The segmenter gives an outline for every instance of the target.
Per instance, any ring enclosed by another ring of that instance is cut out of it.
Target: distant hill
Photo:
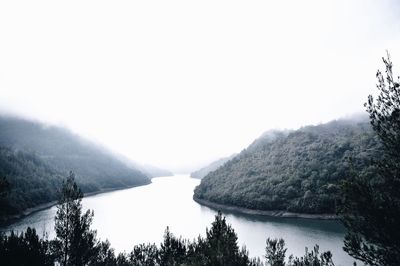
[[[136,168],[128,166],[104,148],[94,144],[78,136],[63,128],[51,126],[14,117],[0,116],[0,177],[6,177],[10,185],[7,193],[0,200],[0,212],[7,214],[19,213],[27,208],[33,207],[39,204],[57,199],[57,190],[60,185],[62,178],[67,176],[70,170],[76,174],[76,179],[83,192],[95,192],[110,189],[123,188],[147,184],[151,181],[146,175]]]
[[[232,154],[231,156],[219,159],[220,160],[215,161],[204,167],[198,170],[191,173],[190,175],[192,178],[196,178],[201,179],[208,174],[213,171],[214,171],[223,165],[228,161],[232,159],[233,157],[237,155],[238,154]]]
[[[335,201],[337,196],[339,183],[350,175],[350,168],[362,171],[364,175],[373,175],[375,170],[370,163],[371,159],[380,157],[380,145],[367,120],[363,119],[362,121],[340,120],[315,126],[307,126],[295,131],[273,131],[263,135],[237,156],[203,178],[200,185],[195,189],[194,198],[221,204],[260,210],[275,210],[304,213],[318,214],[335,212]],[[353,165],[349,166],[349,157],[353,158]]]
[[[146,164],[144,164],[144,165],[138,168],[139,169],[147,175],[151,177],[152,178],[156,177],[173,176],[173,174],[172,172],[161,168]]]
[[[137,162],[135,162],[128,158],[122,155],[117,155],[120,160],[125,163],[128,167],[132,167],[139,170],[150,178],[168,176],[173,176],[173,174],[171,171],[147,164],[141,164]]]

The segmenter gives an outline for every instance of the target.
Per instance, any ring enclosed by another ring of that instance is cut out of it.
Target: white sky
[[[190,1],[186,0],[178,1],[30,1],[6,0],[0,2],[0,109],[9,112],[65,126],[139,162],[148,163],[179,172],[192,170],[220,157],[242,150],[263,132],[272,128],[296,128],[303,125],[318,123],[362,111],[367,95],[375,92],[375,71],[382,67],[381,58],[387,49],[391,52],[394,63],[400,65],[400,1],[337,0],[247,1]]]

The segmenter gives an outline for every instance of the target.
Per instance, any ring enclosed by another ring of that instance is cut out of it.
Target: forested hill
[[[140,171],[146,175],[151,178],[158,177],[172,176],[174,175],[171,171],[148,164],[141,164],[133,161],[124,156],[118,156],[118,158],[125,163],[128,167],[132,167],[139,170]]]
[[[191,173],[190,175],[192,178],[196,178],[201,179],[209,173],[216,170],[217,169],[223,165],[228,161],[232,159],[233,157],[237,155],[238,154],[232,154],[231,156],[219,159],[220,160],[215,161],[204,167],[198,170]]]
[[[73,171],[76,175],[76,180],[84,192],[95,192],[107,189],[121,188],[147,184],[151,181],[145,174],[121,161],[105,149],[85,140],[63,128],[48,126],[39,123],[11,117],[0,116],[0,177],[5,177],[9,183],[7,192],[0,195],[0,213],[7,214],[18,213],[27,208],[56,199],[56,193],[62,178],[67,176],[69,171]]]
[[[174,175],[171,171],[157,167],[151,165],[145,164],[144,165],[137,168],[147,175],[153,178],[154,177],[159,177],[172,176]]]
[[[348,120],[340,120],[316,126],[308,126],[295,131],[287,132],[280,132],[274,131],[264,135],[237,156],[215,171],[203,178],[200,185],[196,187],[194,197],[200,199],[222,204],[262,210],[276,210],[305,213],[334,213],[339,181],[349,176],[350,168],[362,171],[364,175],[372,175],[375,170],[370,163],[372,158],[379,157],[380,152],[379,143],[369,124],[366,120],[356,122]],[[348,157],[352,157],[352,163],[349,163]]]

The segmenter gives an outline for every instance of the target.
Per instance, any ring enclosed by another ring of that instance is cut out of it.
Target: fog
[[[0,1],[0,111],[68,127],[73,131],[136,161],[155,165],[177,172],[186,172],[196,169],[213,160],[242,150],[265,131],[271,129],[297,128],[304,125],[316,124],[363,111],[363,104],[375,88],[375,71],[383,66],[381,59],[389,49],[396,69],[400,64],[400,5],[398,1],[349,0],[321,1],[143,1]]]

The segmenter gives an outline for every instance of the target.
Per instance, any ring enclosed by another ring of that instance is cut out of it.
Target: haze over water
[[[102,240],[108,239],[117,252],[124,251],[130,252],[135,244],[146,243],[154,243],[158,244],[162,241],[163,233],[168,225],[173,234],[185,238],[192,239],[200,235],[205,235],[206,227],[210,227],[215,215],[216,211],[198,204],[192,200],[194,186],[199,185],[199,180],[190,178],[186,175],[154,178],[150,185],[106,193],[84,198],[82,202],[85,209],[93,209],[95,214],[93,226]],[[330,221],[303,219],[291,219],[251,216],[234,213],[224,213],[228,221],[233,227],[238,235],[240,245],[246,244],[251,256],[263,257],[265,250],[265,241],[267,237],[276,238],[281,237],[285,239],[288,249],[288,254],[299,256],[303,255],[305,246],[311,248],[318,243],[321,251],[330,250],[333,254],[335,265],[351,265],[353,260],[342,251],[344,231],[340,224],[335,221]],[[28,226],[35,227],[41,236],[45,230],[49,235],[50,240],[55,235],[53,230],[56,208],[52,207],[29,216],[5,228],[1,231],[15,230],[22,231]]]

